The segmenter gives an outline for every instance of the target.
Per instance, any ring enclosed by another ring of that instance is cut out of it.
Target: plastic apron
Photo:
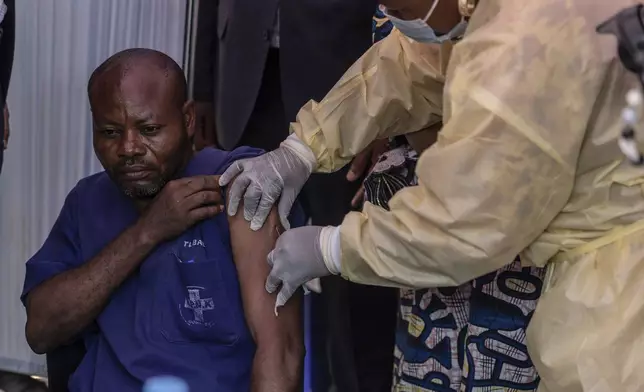
[[[616,229],[604,236],[570,251],[556,255],[549,266],[541,299],[528,330],[528,349],[541,377],[540,392],[613,391],[640,391],[644,386],[644,374],[640,369],[644,361],[644,227],[644,220]]]

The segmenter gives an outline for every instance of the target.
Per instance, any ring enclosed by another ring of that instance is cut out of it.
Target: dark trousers
[[[68,392],[68,383],[71,376],[76,370],[80,364],[86,352],[84,344],[81,340],[76,340],[74,343],[60,347],[47,354],[46,359],[47,363],[49,390],[52,392]]]
[[[338,392],[389,392],[391,387],[397,304],[398,298],[397,290],[353,284],[339,277],[333,276],[322,279],[322,295],[313,294],[311,327],[313,351],[327,354],[327,358],[315,358],[312,384],[315,392],[334,390]],[[289,121],[286,117],[282,97],[278,50],[271,50],[268,57],[262,84],[254,110],[239,144],[263,149],[269,151],[275,149],[288,135]],[[361,182],[349,183],[346,179],[346,168],[334,174],[313,174],[300,194],[300,200],[314,225],[339,225],[350,210],[350,203]]]

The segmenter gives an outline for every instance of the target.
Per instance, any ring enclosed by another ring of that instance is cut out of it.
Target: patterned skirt
[[[393,391],[400,392],[435,391],[439,392],[536,391],[539,382],[539,378],[528,355],[525,342],[527,325],[533,314],[542,288],[543,268],[523,267],[517,260],[500,270],[481,277],[458,287],[415,290],[401,290],[395,352]],[[365,200],[388,209],[388,200],[403,187],[418,184],[414,172],[418,155],[408,146],[404,145],[383,154],[365,182]]]

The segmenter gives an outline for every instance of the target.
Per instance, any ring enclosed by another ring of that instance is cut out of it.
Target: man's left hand
[[[3,149],[7,149],[10,135],[9,111],[8,107],[5,103],[5,106],[3,112],[4,129],[3,142]]]
[[[325,264],[320,245],[320,237],[323,227],[317,226],[306,226],[288,230],[278,238],[274,250],[268,255],[267,260],[271,267],[271,271],[266,281],[266,290],[270,293],[274,293],[281,285],[276,302],[276,308],[284,305],[300,286],[315,278],[326,276],[332,274]]]

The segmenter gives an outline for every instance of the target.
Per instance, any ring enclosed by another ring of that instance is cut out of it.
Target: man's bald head
[[[94,136],[94,150],[99,160],[114,182],[128,195],[140,201],[147,200],[157,194],[166,183],[177,175],[192,155],[192,138],[194,134],[194,105],[187,98],[185,77],[179,65],[168,56],[158,51],[147,49],[130,49],[118,53],[109,58],[94,71],[88,83],[88,91],[93,120]]]
[[[177,104],[182,105],[187,101],[187,84],[184,73],[181,68],[174,60],[164,53],[152,49],[140,48],[133,48],[124,50],[113,55],[96,68],[90,77],[88,84],[88,93],[91,104],[93,92],[100,91],[101,95],[105,93],[104,83],[106,79],[110,79],[106,82],[113,87],[115,87],[115,79],[121,81],[129,76],[134,76],[139,77],[143,74],[157,78],[158,82],[166,84],[175,99]]]

